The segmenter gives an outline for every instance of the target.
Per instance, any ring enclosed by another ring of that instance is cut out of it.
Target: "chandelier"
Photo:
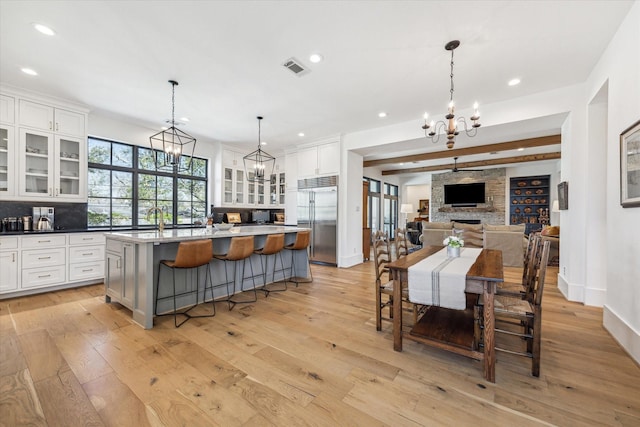
[[[183,131],[175,127],[175,87],[179,82],[172,80],[167,81],[172,85],[172,94],[171,127],[155,134],[150,137],[151,148],[159,151],[156,156],[156,167],[161,170],[182,171],[190,170],[192,157],[195,149],[196,139]]]
[[[479,122],[480,116],[478,110],[478,106],[477,102],[473,105],[474,113],[470,118],[473,123],[469,130],[465,117],[460,117],[456,120],[454,112],[455,108],[453,98],[454,88],[453,75],[453,70],[454,64],[453,60],[454,50],[461,44],[457,39],[449,42],[445,45],[445,49],[451,52],[451,60],[450,65],[451,69],[450,76],[450,101],[448,107],[448,112],[445,116],[446,122],[444,120],[427,122],[428,114],[424,114],[424,124],[422,128],[425,132],[425,137],[430,137],[433,143],[437,143],[440,136],[438,130],[442,129],[446,130],[447,140],[447,148],[452,149],[455,143],[455,138],[459,133],[457,121],[463,125],[465,134],[470,137],[474,137],[477,132],[477,128],[481,126]]]
[[[263,183],[268,180],[273,171],[275,163],[275,158],[261,149],[262,142],[261,141],[261,121],[264,117],[258,116],[258,149],[243,157],[243,161],[245,168],[245,172],[248,182],[259,182]]]

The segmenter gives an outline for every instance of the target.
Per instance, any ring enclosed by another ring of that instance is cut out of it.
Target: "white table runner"
[[[482,248],[461,248],[461,255],[457,258],[448,258],[446,247],[441,250],[408,268],[408,282],[409,300],[414,303],[437,306],[461,310],[466,308],[466,299],[464,291],[466,284],[466,275],[469,269],[474,263],[481,252]]]

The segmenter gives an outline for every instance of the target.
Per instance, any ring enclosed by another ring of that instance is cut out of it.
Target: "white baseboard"
[[[347,257],[341,257],[338,263],[338,267],[345,268],[351,267],[355,265],[359,264],[363,262],[363,255],[364,254],[360,253],[359,254],[355,254]]]
[[[585,294],[584,304],[590,306],[603,307],[606,301],[606,293],[607,293],[606,289],[585,288]]]
[[[571,301],[584,303],[584,289],[585,289],[583,284],[576,284],[568,282],[566,278],[561,274],[559,272],[557,279],[558,287],[561,292],[567,300]]]
[[[639,365],[640,363],[640,332],[633,329],[632,327],[605,304],[603,307],[603,326],[612,336]]]

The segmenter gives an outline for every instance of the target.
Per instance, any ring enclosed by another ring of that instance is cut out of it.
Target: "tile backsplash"
[[[12,202],[0,201],[0,218],[30,216],[32,215],[32,207],[39,206],[53,207],[55,210],[55,221],[54,225],[55,229],[67,230],[87,229],[87,203],[53,203],[44,200],[41,202]]]

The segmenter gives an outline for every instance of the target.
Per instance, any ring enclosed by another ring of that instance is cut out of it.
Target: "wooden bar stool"
[[[254,286],[252,290],[254,294],[254,298],[249,300],[236,300],[232,299],[235,294],[237,285],[236,280],[237,263],[242,261],[242,271],[240,288],[241,292],[245,292],[244,285],[245,273],[246,263],[246,259],[252,255],[254,250],[254,236],[232,237],[226,254],[213,254],[213,258],[224,261],[225,269],[225,284],[227,288],[227,299],[230,311],[237,303],[249,303],[257,301],[257,295],[255,282],[255,278],[251,262],[249,263],[251,268],[251,276]],[[234,262],[233,276],[233,280],[229,280],[227,266],[227,262]],[[233,283],[233,292],[231,293],[229,287],[229,283]]]
[[[306,230],[302,231],[297,232],[295,241],[291,244],[285,246],[284,249],[291,251],[292,255],[291,264],[291,274],[289,280],[290,281],[296,284],[296,288],[300,282],[312,282],[313,278],[308,253],[307,256],[309,273],[311,276],[311,280],[306,280],[302,281],[296,276],[294,276],[296,271],[295,264],[295,251],[299,251],[303,250],[307,251],[310,244],[310,240],[311,230]]]
[[[263,278],[263,285],[262,289],[265,293],[266,297],[270,292],[279,292],[287,290],[287,284],[284,275],[284,266],[282,256],[282,251],[284,248],[284,233],[272,234],[267,235],[263,248],[254,250],[254,254],[260,255]],[[268,287],[267,278],[268,256],[273,255],[274,262],[273,265],[273,271],[271,285],[275,285],[275,274],[276,270],[277,256],[280,255],[281,267],[278,271],[282,271],[283,275],[282,283],[283,287]],[[262,261],[264,258],[264,264]]]
[[[155,316],[163,316],[173,314],[175,328],[179,327],[191,318],[206,317],[213,317],[215,314],[215,306],[212,281],[208,265],[211,259],[212,251],[212,240],[208,239],[180,242],[178,248],[175,260],[161,260],[159,264],[158,277],[156,285],[156,295],[154,309]],[[203,303],[206,302],[206,294],[208,288],[211,292],[212,314],[196,315],[191,314],[188,312],[199,304],[199,299],[200,267],[207,266],[205,274],[205,278],[203,294]],[[173,294],[162,297],[159,296],[159,285],[161,272],[163,266],[172,270],[173,280]],[[185,289],[178,293],[176,290],[176,272],[177,268],[186,271],[192,269],[196,269],[196,277],[195,288],[192,280],[187,285],[186,274],[185,275]],[[196,297],[196,302],[184,311],[178,312],[177,301],[178,297],[195,293]],[[158,300],[173,299],[173,312],[157,314]],[[179,314],[184,315],[185,319],[178,324],[177,317]]]

